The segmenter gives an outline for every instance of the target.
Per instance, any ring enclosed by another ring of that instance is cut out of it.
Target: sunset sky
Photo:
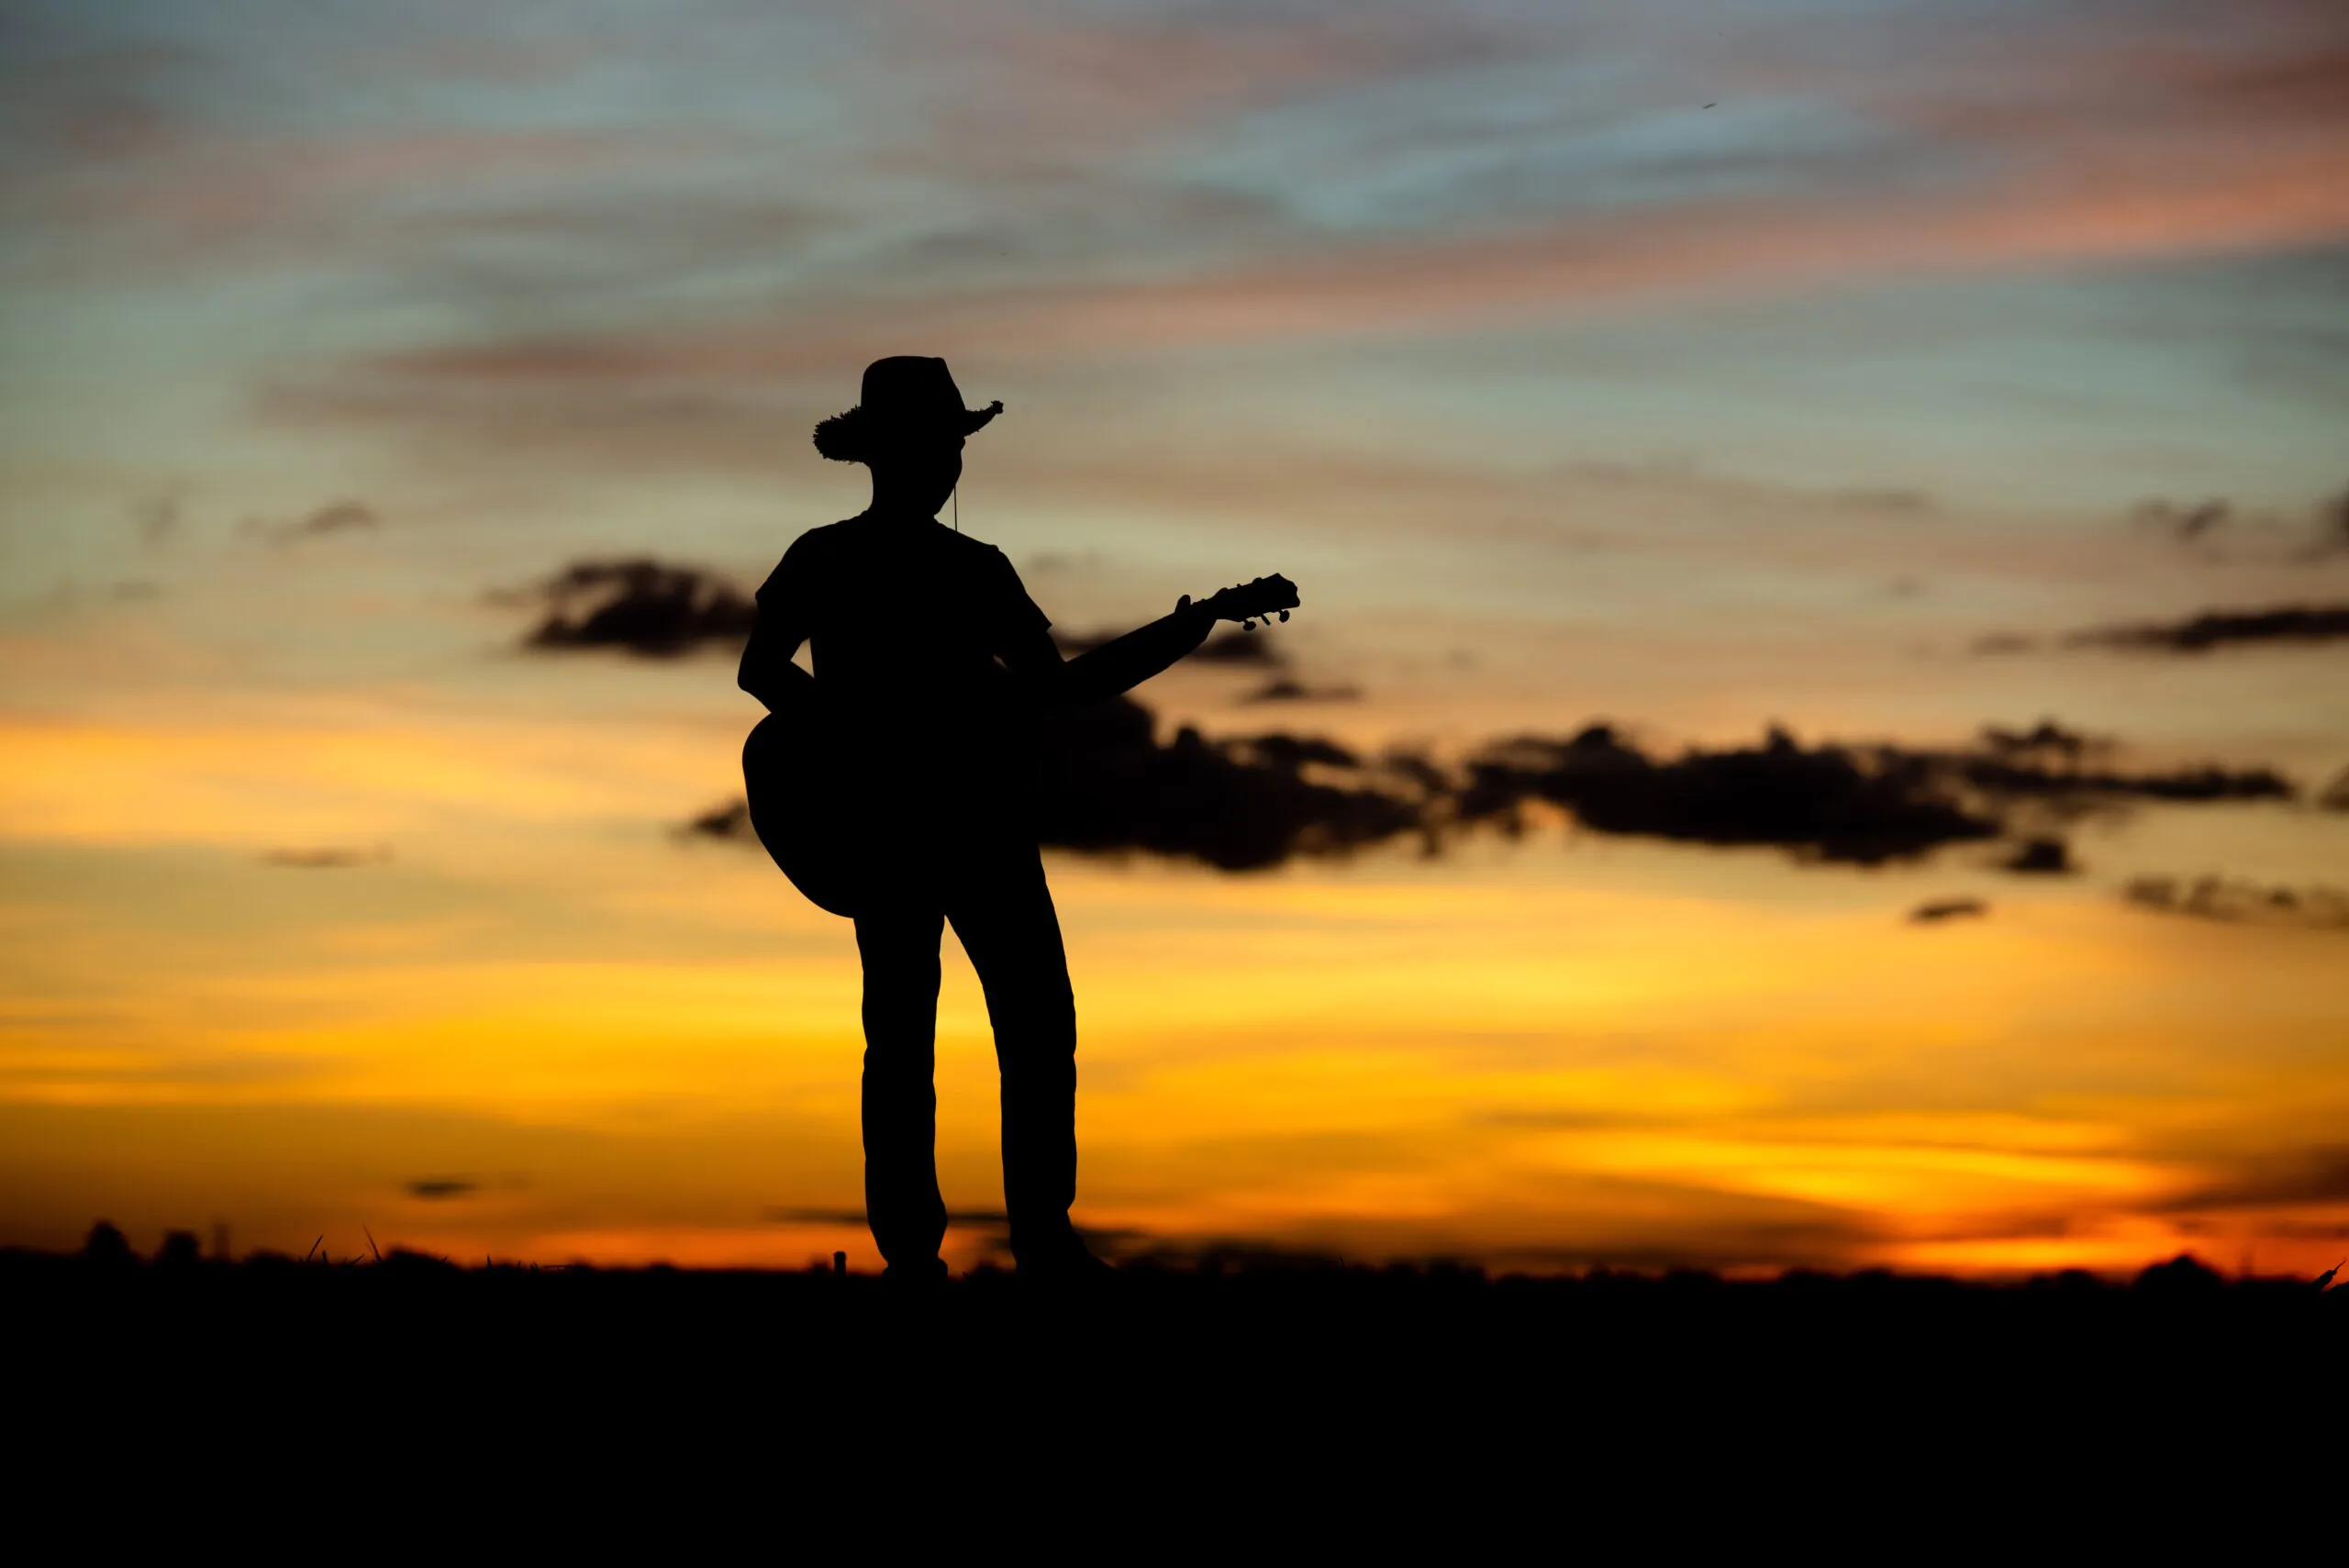
[[[803,902],[755,846],[687,826],[737,795],[749,699],[722,635],[674,652],[531,645],[566,568],[643,556],[746,593],[800,530],[860,510],[864,471],[822,461],[807,439],[881,354],[943,354],[970,400],[1008,407],[968,448],[961,526],[1002,548],[1064,631],[1119,629],[1221,584],[1283,571],[1305,601],[1256,662],[1192,662],[1137,693],[1171,735],[1327,737],[1364,762],[1318,779],[1368,789],[1398,749],[1461,783],[1498,741],[1608,725],[1668,779],[1689,748],[1787,759],[1838,743],[1921,760],[1932,792],[1977,788],[1993,726],[2090,742],[1968,806],[1987,827],[1869,863],[1764,830],[1731,846],[1662,803],[1634,829],[1536,801],[1518,834],[1470,820],[1239,873],[1153,852],[1049,856],[1080,1000],[1080,1221],[1122,1255],[1227,1245],[1531,1267],[2125,1269],[2190,1248],[2227,1268],[2321,1270],[2349,1248],[2349,20],[2338,0],[1273,3],[134,4],[0,2],[0,1245],[70,1246],[101,1215],[151,1249],[165,1229],[228,1226],[237,1249],[408,1245],[467,1258],[879,1265],[861,1220],[856,957],[849,926]],[[941,1156],[960,1265],[1000,1247],[994,1067],[978,988],[951,941],[941,1020]],[[2289,786],[2180,801],[2198,768]]]

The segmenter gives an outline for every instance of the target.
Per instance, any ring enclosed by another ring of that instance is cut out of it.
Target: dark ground
[[[2108,1459],[2209,1483],[2212,1465],[2335,1465],[2349,1362],[2349,1293],[2288,1279],[2231,1283],[2190,1262],[2164,1265],[2126,1284],[2066,1274],[2003,1287],[1880,1273],[1733,1283],[1700,1274],[1488,1278],[1474,1271],[1272,1263],[1125,1269],[1096,1288],[1049,1291],[986,1272],[911,1296],[872,1276],[721,1271],[465,1268],[404,1252],[364,1264],[195,1259],[191,1237],[173,1262],[0,1251],[0,1294],[16,1419],[71,1453],[146,1449],[199,1460],[243,1434],[285,1459],[391,1457],[432,1467],[571,1465],[588,1451],[622,1463],[707,1461],[788,1478],[949,1462],[968,1473],[1208,1465],[1246,1485],[1330,1471],[1522,1486],[1565,1476],[1809,1473],[1838,1487],[1859,1470],[1922,1484],[1954,1466],[2074,1482]]]
[[[1094,1288],[1052,1291],[987,1271],[912,1296],[871,1276],[724,1271],[467,1268],[404,1252],[362,1263],[201,1260],[185,1236],[169,1261],[0,1251],[0,1424],[13,1440],[0,1479],[12,1522],[71,1519],[87,1542],[186,1544],[207,1531],[272,1555],[522,1552],[675,1561],[818,1553],[1032,1559],[1570,1557],[1645,1561],[1734,1554],[1858,1560],[2273,1556],[2338,1514],[2349,1367],[2349,1292],[2293,1280],[2229,1281],[2185,1261],[2122,1284],[2068,1274],[2001,1287],[1880,1273],[1731,1283],[1702,1273],[1494,1279],[1472,1271],[1259,1262],[1123,1270]]]

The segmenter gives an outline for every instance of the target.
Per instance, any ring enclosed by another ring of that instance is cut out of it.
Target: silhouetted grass
[[[103,1246],[81,1256],[0,1251],[0,1299],[41,1401],[24,1405],[65,1441],[117,1442],[124,1431],[184,1431],[226,1410],[279,1428],[285,1440],[528,1468],[588,1448],[833,1476],[916,1452],[1000,1475],[1027,1465],[1207,1467],[1242,1485],[1270,1473],[1428,1472],[1543,1485],[1542,1467],[1781,1470],[1789,1465],[2062,1467],[2210,1451],[2305,1464],[2349,1360],[2349,1292],[2296,1279],[2226,1280],[2189,1259],[2158,1266],[2124,1284],[2069,1273],[2007,1285],[1879,1273],[1735,1281],[1698,1273],[1496,1278],[1464,1266],[1376,1267],[1265,1257],[1128,1265],[1099,1288],[1050,1291],[987,1268],[924,1293],[820,1266],[799,1272],[465,1264],[400,1249],[330,1262],[265,1254],[230,1264],[169,1249],[153,1263]]]

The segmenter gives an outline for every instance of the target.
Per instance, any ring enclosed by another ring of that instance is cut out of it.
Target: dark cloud
[[[1911,910],[1908,917],[1913,923],[1936,924],[1965,917],[1979,917],[1987,915],[1988,907],[1984,901],[1971,896],[1920,904]]]
[[[748,639],[757,617],[756,602],[731,582],[695,567],[664,563],[642,558],[575,562],[528,595],[547,605],[546,617],[524,639],[525,646],[536,650],[617,649],[640,657],[668,658],[712,648],[735,649]]]
[[[411,1197],[430,1201],[447,1200],[469,1195],[479,1190],[479,1184],[469,1177],[434,1177],[413,1180],[406,1184],[405,1189]]]
[[[2258,610],[2211,611],[2175,623],[2143,623],[2086,630],[2068,635],[2065,643],[2076,646],[2100,646],[2188,653],[2201,653],[2221,646],[2244,643],[2315,642],[2349,639],[2349,605],[2288,606]]]
[[[2032,837],[2020,841],[1998,863],[1998,868],[2013,873],[2031,875],[2067,875],[2076,873],[2080,869],[2072,857],[2067,843],[2060,839],[2049,837]]]
[[[261,857],[263,863],[280,867],[300,869],[339,869],[382,862],[391,859],[388,846],[371,847],[335,846],[285,847],[265,851]]]
[[[1998,756],[2031,761],[2055,758],[2076,765],[2087,753],[2109,750],[2111,743],[2064,727],[2051,718],[2043,718],[2029,729],[2010,729],[1995,724],[1984,726],[1979,732],[1982,747]]]
[[[2320,929],[2349,929],[2349,892],[2320,885],[2296,888],[2214,876],[2195,878],[2144,877],[2132,881],[2123,891],[2125,899],[2143,908],[2223,922]]]
[[[1929,761],[1972,794],[2009,806],[2023,802],[2044,803],[2073,813],[2141,800],[2185,804],[2291,799],[2296,792],[2291,782],[2269,768],[2232,770],[2208,763],[2151,773],[2129,773],[2088,765],[2090,760],[2110,755],[2116,743],[2043,719],[2028,730],[1985,726],[1975,747],[1959,751],[1908,753]]]
[[[1432,853],[1450,837],[1489,828],[1517,834],[1535,805],[1563,809],[1585,830],[1707,845],[1773,847],[1806,861],[1868,865],[1914,859],[1952,844],[2007,840],[2003,869],[2043,875],[2076,870],[2065,844],[2036,819],[2121,810],[2144,800],[2194,804],[2289,796],[2293,786],[2274,773],[2207,767],[2142,775],[2084,765],[2109,745],[2045,720],[2031,730],[1987,729],[1977,744],[1942,751],[1887,744],[1804,743],[1776,728],[1759,745],[1652,756],[1604,723],[1565,739],[1527,735],[1485,745],[1456,768],[1408,749],[1370,757],[1325,738],[1281,731],[1212,740],[1186,726],[1163,740],[1149,708],[1122,698],[1046,715],[1035,818],[1042,843],[1093,854],[1152,853],[1239,872],[1415,837]],[[684,836],[755,842],[743,803],[721,803],[679,827]]]
[[[2334,1144],[2278,1155],[2259,1156],[2242,1161],[2237,1168],[2200,1186],[2178,1194],[2159,1206],[2164,1212],[2250,1209],[2302,1205],[2349,1203],[2349,1144]]]
[[[246,534],[258,534],[278,544],[290,544],[301,539],[373,529],[381,524],[376,511],[359,501],[345,499],[324,505],[299,517],[281,522],[251,517],[241,526]]]
[[[1569,740],[1518,737],[1472,754],[1452,804],[1455,821],[1515,827],[1524,805],[1536,799],[1564,809],[1589,830],[1727,846],[1770,845],[1808,860],[1867,864],[1913,858],[1949,844],[2011,836],[2034,816],[2115,810],[2140,801],[2192,804],[2292,797],[2293,785],[2268,769],[2233,771],[2209,765],[2146,774],[2087,768],[2084,760],[2111,746],[2044,719],[2028,731],[1988,727],[1976,746],[1948,750],[1826,742],[1808,748],[1784,730],[1773,729],[1757,747],[1689,751],[1675,758],[1651,757],[1606,724],[1592,725]],[[2049,873],[2074,869],[2063,841],[2031,831],[2002,863],[2011,872]]]
[[[1535,799],[1565,808],[1586,828],[1598,831],[1721,845],[1770,845],[1808,859],[1868,864],[1914,857],[1948,843],[1995,838],[2002,828],[1998,818],[1965,804],[1929,756],[1887,748],[1803,747],[1784,730],[1773,729],[1761,746],[1714,751],[1693,749],[1676,759],[1659,762],[1625,742],[1610,726],[1599,723],[1565,740],[1524,736],[1489,747],[1469,761],[1467,784],[1456,799],[1461,821],[1514,820],[1522,804]]]
[[[2178,621],[2132,623],[2078,630],[2055,639],[2001,633],[1978,638],[1973,646],[1976,654],[1994,655],[2033,651],[2046,647],[2100,648],[2199,655],[2222,647],[2255,644],[2310,644],[2349,639],[2349,605],[2303,605],[2246,610],[2212,610]]]
[[[1243,703],[1255,704],[1291,702],[1345,702],[1360,700],[1363,694],[1358,687],[1347,685],[1312,686],[1289,677],[1282,677],[1272,681],[1241,699]]]
[[[2060,800],[2077,806],[2130,799],[2188,803],[2291,799],[2296,793],[2291,782],[2270,769],[2231,770],[2210,764],[2159,773],[2066,772],[2015,765],[1996,760],[1970,759],[1954,764],[1965,782],[1988,795],[2009,798],[2033,796]]]
[[[1186,726],[1162,743],[1151,710],[1120,697],[1047,715],[1032,807],[1039,840],[1048,846],[1102,855],[1143,852],[1198,862],[1228,872],[1264,869],[1299,857],[1337,856],[1406,834],[1431,832],[1436,808],[1429,781],[1443,782],[1442,771],[1424,758],[1368,760],[1322,738],[1275,733],[1212,740]],[[746,805],[738,799],[706,811],[680,828],[683,834],[756,843]]]
[[[679,828],[682,833],[721,839],[753,838],[746,800],[737,799],[714,807],[689,819]]]
[[[2270,564],[2319,562],[2349,552],[2349,490],[2324,498],[2305,513],[2245,508],[2217,498],[2184,504],[2169,500],[2151,500],[2136,507],[2131,519],[2138,528],[2211,563],[2256,562]]]
[[[373,528],[379,525],[379,517],[373,509],[359,502],[345,500],[321,506],[305,517],[285,525],[278,531],[281,537],[309,537]]]
[[[1038,798],[1038,825],[1043,843],[1096,854],[1141,851],[1236,871],[1264,868],[1301,856],[1334,855],[1427,828],[1426,806],[1410,784],[1324,740],[1279,734],[1212,741],[1187,726],[1160,743],[1151,711],[1128,698],[1065,710],[1052,716]],[[1339,778],[1308,777],[1308,770]]]

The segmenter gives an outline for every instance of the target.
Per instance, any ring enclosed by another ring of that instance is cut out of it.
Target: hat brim
[[[965,408],[932,420],[892,419],[879,417],[862,404],[819,422],[813,431],[814,445],[823,457],[840,462],[869,462],[873,456],[895,449],[899,450],[945,437],[962,439],[984,428],[1004,410],[1002,402],[996,399],[980,410]]]

